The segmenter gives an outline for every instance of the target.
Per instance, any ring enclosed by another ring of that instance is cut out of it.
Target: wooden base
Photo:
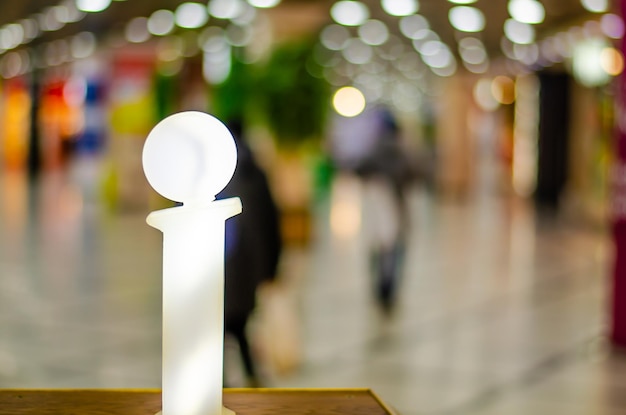
[[[398,415],[387,406],[369,389],[224,389],[223,404],[239,415],[287,414],[292,415],[302,414],[313,415]],[[11,389],[0,391],[0,415],[14,415],[18,414],[41,415],[75,414],[88,415],[137,415],[156,414],[161,408],[161,390],[110,390],[106,389],[86,390],[33,390]]]
[[[222,415],[235,415],[237,414],[233,411],[225,407],[222,407]],[[155,415],[162,415],[162,411],[160,411]]]

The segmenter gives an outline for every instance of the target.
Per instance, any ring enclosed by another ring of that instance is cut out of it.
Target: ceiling
[[[102,13],[88,13],[84,19],[67,25],[54,33],[46,33],[32,42],[35,44],[61,37],[65,37],[86,30],[102,34],[121,31],[127,21],[136,16],[148,16],[156,10],[163,8],[173,10],[185,0],[127,0],[112,2],[111,6]],[[275,30],[280,37],[293,36],[304,31],[315,31],[331,21],[329,10],[334,2],[333,0],[284,0],[277,7],[265,11],[271,18]],[[579,0],[540,0],[546,9],[545,21],[536,26],[538,39],[557,28],[580,21],[591,15],[581,5]],[[486,17],[486,26],[479,36],[492,56],[500,53],[500,44],[503,33],[503,23],[508,17],[507,0],[479,0],[472,5],[482,10]],[[444,0],[419,0],[419,13],[429,20],[431,27],[436,31],[443,41],[454,49],[454,44],[461,34],[453,29],[448,20],[448,10],[454,5]],[[49,0],[30,0],[8,1],[0,1],[0,26],[34,15],[55,4]],[[369,8],[372,17],[385,21],[392,31],[398,31],[398,18],[386,15],[382,9],[379,0],[362,0]]]

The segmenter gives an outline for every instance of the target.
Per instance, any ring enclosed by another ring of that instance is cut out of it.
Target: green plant
[[[312,140],[319,140],[323,135],[330,96],[330,88],[326,81],[311,74],[311,66],[316,65],[312,57],[312,43],[308,41],[300,41],[280,45],[275,49],[263,69],[259,85],[259,100],[264,111],[264,115],[268,125],[275,135],[278,144],[285,147],[297,147]]]

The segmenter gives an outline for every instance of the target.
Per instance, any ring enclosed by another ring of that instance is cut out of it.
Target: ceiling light
[[[440,41],[429,41],[424,44],[420,51],[423,61],[432,68],[444,68],[450,66],[454,60],[453,56],[447,45]]]
[[[330,13],[333,20],[338,23],[347,26],[357,26],[363,24],[369,17],[369,10],[366,5],[358,1],[343,0],[335,3],[331,8]]]
[[[343,56],[348,62],[359,65],[367,63],[372,59],[373,52],[372,47],[366,44],[361,40],[357,38],[352,38],[341,52]]]
[[[250,5],[259,8],[271,8],[276,6],[282,1],[280,0],[247,0]]]
[[[150,33],[148,30],[148,19],[144,17],[137,17],[130,20],[126,26],[125,31],[125,36],[126,40],[132,43],[141,43],[147,41],[150,37]]]
[[[202,27],[208,21],[208,16],[206,7],[200,3],[188,2],[179,5],[175,12],[175,21],[178,26],[182,28],[186,28],[190,29]]]
[[[441,77],[449,77],[455,74],[457,67],[456,61],[452,60],[448,66],[441,68],[434,67],[430,67],[431,71],[435,74]]]
[[[514,43],[519,44],[529,44],[534,42],[535,36],[535,30],[531,25],[524,23],[518,21],[513,19],[506,19],[504,26],[504,32],[507,38]]]
[[[463,61],[463,64],[466,69],[470,72],[476,74],[483,74],[487,72],[489,68],[489,62],[490,61],[486,60],[482,62],[477,64],[468,63],[467,61]]]
[[[3,49],[11,49],[15,48],[21,44],[24,40],[24,30],[21,24],[12,23],[4,26],[1,33],[3,38],[2,45]]]
[[[149,18],[147,27],[151,34],[161,36],[166,35],[172,31],[175,24],[175,20],[174,13],[168,10],[163,9],[155,11]]]
[[[476,2],[478,0],[448,0],[449,2],[454,4],[463,5],[472,4]]]
[[[344,48],[347,43],[350,37],[349,31],[343,26],[333,24],[324,28],[320,34],[320,41],[327,49],[332,50],[340,50]]]
[[[450,22],[455,29],[464,32],[478,32],[484,29],[485,23],[485,19],[483,13],[477,8],[465,6],[457,6],[450,9],[448,17]]]
[[[384,11],[388,14],[392,16],[408,16],[414,14],[418,11],[419,5],[417,0],[381,0],[381,5]]]
[[[522,23],[535,24],[543,22],[545,15],[545,10],[542,4],[536,0],[509,0],[508,7],[508,11],[512,18]]]
[[[399,23],[400,30],[405,37],[412,39],[419,38],[418,33],[424,30],[429,29],[429,24],[425,17],[415,14],[417,15],[406,16],[402,18]]]
[[[211,15],[217,18],[224,19],[231,19],[235,18],[241,14],[244,10],[245,3],[241,0],[211,0],[208,5],[208,10]]]
[[[23,28],[24,32],[24,42],[28,42],[32,40],[38,36],[40,32],[39,31],[39,27],[35,19],[31,18],[27,18],[22,20],[19,22]]]
[[[443,68],[447,67],[452,63],[453,57],[449,49],[445,48],[441,48],[435,53],[431,55],[423,55],[423,59],[426,64],[432,68]]]
[[[478,65],[484,63],[487,59],[487,54],[483,44],[479,39],[473,38],[463,38],[459,43],[459,53],[462,59],[466,62],[473,65]]]
[[[587,10],[591,12],[598,13],[602,13],[607,11],[609,7],[609,0],[580,0],[583,7]]]
[[[425,44],[429,42],[430,41],[439,41],[439,36],[433,31],[426,29],[423,37],[417,39],[413,39],[412,43],[415,50],[421,53],[423,53],[421,51]]]
[[[112,0],[76,0],[76,5],[77,9],[86,12],[100,12],[108,8]]]
[[[77,8],[77,3],[73,0],[65,0],[58,6],[66,9],[66,12],[61,12],[63,15],[63,23],[69,23],[76,22],[80,20],[85,16],[85,12],[82,11]]]
[[[382,21],[376,20],[369,20],[363,24],[358,29],[359,36],[364,43],[371,45],[380,45],[386,42],[389,36],[389,32],[387,27]]]
[[[534,44],[513,44],[513,52],[516,59],[525,64],[529,66],[533,65],[538,61],[540,54],[538,45],[533,43]]]
[[[250,26],[241,26],[234,24],[230,24],[226,29],[226,39],[232,46],[239,47],[243,47],[250,44],[252,40],[253,32]]]
[[[70,42],[70,51],[72,56],[77,59],[85,58],[91,55],[95,52],[97,44],[96,38],[94,34],[90,32],[85,31],[79,33],[72,38]]]
[[[615,14],[609,13],[602,16],[600,23],[602,32],[607,36],[614,39],[619,39],[623,37],[625,29],[624,22],[621,17]]]
[[[43,31],[50,31],[50,32],[58,30],[62,28],[65,24],[58,20],[56,14],[52,8],[47,8],[37,15],[39,26]]]

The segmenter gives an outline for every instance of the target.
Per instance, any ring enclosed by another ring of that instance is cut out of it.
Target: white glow
[[[381,0],[381,5],[384,11],[388,14],[392,16],[406,16],[411,15],[417,12],[419,7],[419,4],[417,0]]]
[[[341,52],[344,57],[348,62],[359,65],[367,63],[372,60],[373,52],[372,47],[366,44],[361,40],[357,38],[351,38],[348,42],[345,48]]]
[[[3,78],[12,78],[19,75],[22,71],[23,62],[22,57],[19,52],[14,51],[6,54],[0,58],[0,73]]]
[[[358,30],[359,36],[364,43],[371,45],[380,45],[386,42],[389,36],[389,32],[387,27],[382,21],[376,20],[369,20],[359,27]]]
[[[20,23],[24,31],[24,43],[28,42],[36,38],[40,33],[38,25],[35,19],[31,18],[27,18],[20,21]]]
[[[203,76],[210,84],[219,84],[226,80],[230,74],[231,68],[231,47],[227,40],[226,35],[223,29],[216,27],[208,27],[202,34],[199,39],[199,45],[204,52],[203,57]]]
[[[234,173],[237,151],[229,131],[220,121],[203,113],[190,111],[173,115],[158,123],[149,134],[144,145],[143,156],[144,171],[151,186],[161,195],[171,200],[186,203],[209,201],[226,186]],[[163,168],[165,159],[171,168]]]
[[[477,65],[484,63],[487,59],[487,54],[485,48],[483,44],[479,39],[475,38],[471,38],[467,37],[469,38],[464,38],[459,41],[459,52],[461,56],[464,61],[470,64]]]
[[[75,0],[64,0],[60,5],[60,7],[64,7],[66,10],[62,17],[58,18],[65,23],[69,23],[76,22],[80,21],[86,14],[86,13],[78,9]]]
[[[198,28],[204,25],[208,20],[208,13],[206,7],[200,3],[188,2],[179,5],[175,12],[175,21],[176,25],[182,28],[190,28],[188,29]]]
[[[77,34],[71,39],[70,44],[70,50],[73,57],[77,59],[82,59],[91,56],[95,52],[97,45],[96,36],[91,32],[85,31]]]
[[[174,13],[168,10],[163,9],[155,11],[149,18],[147,27],[150,33],[159,36],[163,36],[169,34],[173,30],[175,26],[175,22]]]
[[[406,16],[401,19],[399,24],[400,30],[404,36],[410,39],[415,39],[420,38],[424,30],[429,30],[429,24],[427,20],[423,16],[419,15],[412,15],[410,16]]]
[[[511,42],[519,44],[529,44],[534,42],[535,36],[535,30],[531,25],[524,23],[518,21],[513,19],[506,19],[504,26],[504,31],[505,35]]]
[[[530,44],[513,44],[513,53],[516,59],[528,66],[535,64],[538,61],[540,54],[538,45],[534,43]]]
[[[607,47],[607,43],[600,39],[588,39],[577,44],[574,50],[572,65],[572,69],[575,77],[579,82],[585,86],[592,87],[602,85],[609,81],[610,77],[608,73],[603,69],[601,56],[603,50]]]
[[[252,25],[257,17],[257,9],[254,7],[252,7],[246,3],[243,3],[243,10],[235,17],[230,20],[237,25]],[[257,26],[267,23],[262,16],[256,23],[256,27]],[[262,21],[265,23],[260,23]]]
[[[208,5],[208,10],[211,15],[217,18],[224,19],[233,19],[237,17],[244,12],[245,8],[245,3],[241,0],[211,0]]]
[[[422,58],[425,63],[432,68],[445,68],[451,65],[454,59],[452,54],[447,46],[441,42],[437,41],[429,41],[422,49]]]
[[[614,39],[619,39],[623,37],[625,29],[624,22],[620,16],[612,13],[608,13],[603,15],[600,22],[602,31],[607,37]]]
[[[450,3],[462,5],[472,4],[476,2],[478,0],[448,0]]]
[[[253,6],[259,8],[271,8],[276,6],[282,1],[280,0],[248,0],[248,3]]]
[[[251,26],[242,26],[234,24],[229,24],[225,30],[226,36],[226,40],[233,46],[242,47],[252,43],[253,33]]]
[[[482,74],[486,73],[489,69],[489,62],[490,61],[486,60],[480,63],[476,64],[469,63],[463,60],[462,62],[466,69],[470,72],[476,74]]]
[[[369,10],[366,5],[358,1],[342,0],[335,3],[331,8],[330,13],[333,20],[339,24],[347,26],[357,26],[363,24],[369,17]]]
[[[325,27],[322,31],[320,35],[320,40],[323,45],[328,49],[333,50],[340,50],[344,48],[349,40],[350,36],[348,29],[343,26],[333,24]]]
[[[508,11],[512,18],[522,23],[535,24],[543,22],[545,15],[545,10],[542,4],[536,0],[509,0],[508,7]]]
[[[150,33],[148,30],[148,19],[144,17],[136,17],[128,22],[125,29],[125,36],[127,41],[134,43],[141,43],[147,41],[150,37]]]
[[[581,0],[582,6],[587,10],[591,12],[598,13],[602,13],[608,11],[609,5],[609,0]]]
[[[55,31],[59,30],[65,26],[65,23],[58,18],[57,7],[46,7],[42,12],[40,20],[40,26],[42,30],[51,31]]]
[[[100,12],[108,8],[111,4],[111,0],[76,0],[76,5],[77,9],[86,12]]]
[[[483,13],[477,8],[466,6],[457,6],[450,9],[448,17],[451,24],[457,30],[464,32],[478,32],[483,30],[485,26],[485,19]]]
[[[430,67],[431,71],[438,76],[443,77],[449,77],[455,74],[457,69],[456,61],[452,60],[448,66],[442,68],[434,67]]]
[[[366,103],[365,98],[362,92],[356,88],[352,87],[343,87],[336,91],[333,97],[333,107],[337,113],[345,117],[353,117],[359,115],[365,109]]]
[[[20,45],[24,40],[24,31],[23,26],[18,24],[13,23],[3,26],[0,30],[0,46],[4,49],[13,49]]]

